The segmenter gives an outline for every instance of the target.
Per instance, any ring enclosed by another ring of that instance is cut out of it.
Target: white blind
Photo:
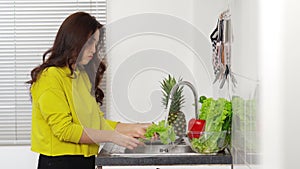
[[[96,17],[104,25],[106,21],[106,0],[0,0],[0,144],[30,144],[31,116],[31,104],[29,92],[29,85],[24,83],[30,79],[30,71],[42,62],[42,56],[45,51],[50,48],[53,43],[54,39],[59,27],[65,18],[76,11],[85,11]]]

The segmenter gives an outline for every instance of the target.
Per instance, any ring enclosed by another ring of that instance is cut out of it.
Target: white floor
[[[0,146],[0,168],[3,169],[21,169],[19,168],[26,169],[36,169],[37,167],[38,154],[33,152],[30,150],[30,146]]]

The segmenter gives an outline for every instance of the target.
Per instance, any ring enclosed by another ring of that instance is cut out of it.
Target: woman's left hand
[[[118,123],[115,130],[119,132],[128,136],[134,137],[137,138],[145,138],[144,133],[145,135],[146,129],[153,123]]]

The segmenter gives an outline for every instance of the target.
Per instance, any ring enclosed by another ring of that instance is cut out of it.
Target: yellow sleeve
[[[58,72],[53,69],[41,76],[38,85],[38,90],[39,96],[37,102],[42,115],[42,116],[52,131],[54,136],[56,137],[61,141],[66,141],[71,142],[78,143],[80,139],[83,132],[83,127],[79,124],[74,123],[70,108],[64,91],[62,85],[62,81],[63,81],[62,77]]]
[[[73,119],[68,105],[65,99],[64,100],[64,96],[63,92],[56,89],[49,89],[40,96],[38,103],[43,117],[46,121],[50,127],[53,133],[59,140],[63,141],[67,141],[71,142],[78,143],[80,139],[83,132],[83,128],[81,125],[73,123]]]
[[[107,122],[114,130],[119,122],[114,121],[106,119]]]

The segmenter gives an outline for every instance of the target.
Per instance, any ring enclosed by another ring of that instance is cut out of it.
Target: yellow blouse
[[[31,143],[31,150],[48,156],[69,155],[83,155],[87,157],[98,154],[99,146],[98,144],[84,144],[78,143],[83,132],[83,127],[106,130],[114,130],[117,124],[117,122],[104,119],[103,114],[94,98],[90,93],[91,85],[89,81],[88,76],[85,71],[76,71],[76,77],[72,78],[70,76],[70,71],[68,67],[61,68],[55,67],[51,67],[44,70],[40,75],[37,81],[31,86],[32,104],[32,120]]]

